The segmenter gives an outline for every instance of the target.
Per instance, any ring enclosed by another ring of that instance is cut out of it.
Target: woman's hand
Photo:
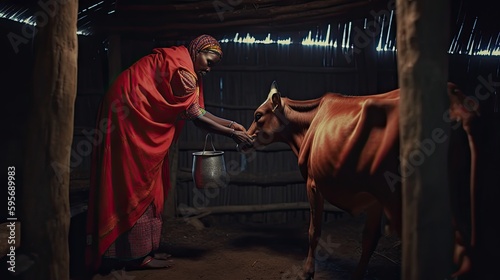
[[[243,126],[239,125],[241,130],[237,130],[236,127],[237,129],[236,123],[233,128],[235,129],[231,136],[232,139],[239,145],[251,145],[252,141],[252,138],[247,134],[245,129]]]
[[[202,128],[207,130],[210,132],[214,132],[231,138],[237,143],[239,147],[244,146],[251,146],[252,142],[252,138],[246,133],[247,131],[244,126],[234,121],[231,121],[217,117],[208,112],[197,119],[193,120],[195,125]]]
[[[240,124],[236,122],[233,121],[227,126],[235,130],[232,132],[231,137],[238,145],[236,146],[246,146],[251,145],[252,141],[252,137],[249,136],[246,132],[246,131],[245,127]]]
[[[235,131],[241,131],[246,133],[246,131],[245,127],[240,124],[236,122],[232,122],[229,127],[235,129]]]

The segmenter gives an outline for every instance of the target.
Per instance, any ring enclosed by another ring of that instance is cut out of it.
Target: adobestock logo
[[[390,19],[393,14],[391,14],[395,11],[396,5],[395,0],[390,0],[387,4],[387,9],[377,11],[371,9],[370,14],[374,19],[367,21],[364,29],[362,29],[357,26],[353,28],[352,44],[352,52],[350,49],[350,45],[348,51],[344,54],[346,59],[348,63],[350,63],[354,54],[360,54],[362,51],[362,49],[367,47],[374,41],[376,37],[380,35],[384,27],[388,26],[390,23]]]

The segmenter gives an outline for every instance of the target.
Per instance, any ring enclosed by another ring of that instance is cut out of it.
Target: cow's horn
[[[272,82],[271,87],[268,98],[270,98],[273,94],[278,93],[279,93],[277,86],[277,85],[276,81],[273,81],[273,84]]]
[[[278,90],[278,86],[276,81],[273,81],[271,87],[271,91],[273,89]]]

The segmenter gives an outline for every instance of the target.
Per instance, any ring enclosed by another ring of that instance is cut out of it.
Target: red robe
[[[87,248],[86,252],[87,264],[93,272],[99,267],[102,255],[118,236],[131,229],[150,204],[154,203],[157,214],[162,212],[164,200],[170,188],[168,161],[168,152],[172,143],[178,136],[184,123],[179,117],[193,102],[198,102],[204,108],[201,80],[197,79],[192,60],[187,49],[183,46],[154,49],[152,54],[145,56],[119,75],[103,99],[98,112],[97,124],[96,145],[93,150],[87,223]],[[180,69],[187,71],[197,80],[197,90],[183,96],[174,95],[173,88],[179,88],[179,85],[171,84],[173,75]]]

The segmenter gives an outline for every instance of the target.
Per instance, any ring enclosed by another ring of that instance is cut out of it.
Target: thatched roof
[[[335,24],[358,20],[375,20],[374,16],[382,16],[382,20],[389,21],[390,11],[395,7],[394,0],[320,0],[314,1],[294,0],[290,1],[276,0],[187,0],[181,1],[139,0],[80,0],[78,26],[81,33],[105,37],[111,34],[122,34],[128,36],[145,37],[166,40],[184,40],[201,33],[208,33],[221,38],[225,35],[237,33],[241,34],[250,33],[254,34],[281,33],[315,30],[330,24]],[[500,25],[490,2],[485,0],[451,0],[450,10],[451,16],[450,29],[450,51],[466,53],[487,50],[491,51],[500,49]],[[60,1],[34,1],[29,5],[19,1],[9,0],[0,3],[0,17],[16,19],[34,23],[33,15],[48,14],[47,8],[42,6],[41,2],[56,4]]]

